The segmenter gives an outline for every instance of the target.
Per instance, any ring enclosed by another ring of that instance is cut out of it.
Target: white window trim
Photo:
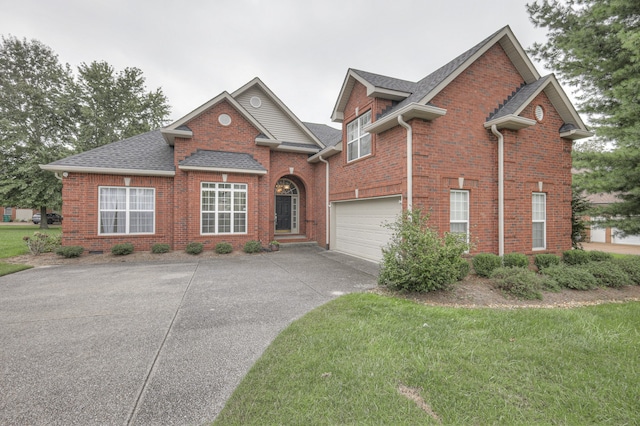
[[[349,127],[355,124],[357,127],[357,132],[355,138],[347,141],[347,147],[346,151],[347,158],[347,162],[352,162],[368,156],[372,155],[372,136],[367,132],[363,132],[362,129],[365,125],[371,123],[371,110],[369,110],[356,118],[347,124],[347,139],[348,139],[349,135]],[[361,143],[363,138],[369,134],[370,140],[370,153],[361,156]],[[354,159],[349,159],[349,147],[355,145],[357,148],[357,154]],[[365,120],[366,117],[369,120]]]
[[[466,238],[465,242],[469,244],[470,232],[469,227],[470,227],[469,223],[470,209],[470,190],[450,190],[450,228],[451,230],[451,224],[456,223],[462,223],[466,224]],[[464,193],[466,196],[466,202],[467,206],[466,213],[466,219],[463,220],[459,219],[455,220],[451,218],[451,215],[453,211],[451,208],[451,195],[455,193]]]
[[[151,235],[155,234],[155,228],[156,222],[155,218],[156,214],[156,188],[144,187],[133,187],[111,186],[98,186],[98,235],[107,236],[132,235]],[[108,188],[125,189],[126,191],[125,201],[126,229],[124,233],[105,233],[101,232],[102,214],[103,211],[100,206],[101,196],[101,190]],[[130,224],[131,226],[130,214],[132,210],[130,210],[130,189],[140,189],[153,191],[153,210],[133,210],[135,212],[153,212],[153,223],[151,232],[130,232]]]
[[[532,235],[532,250],[546,250],[546,228],[547,198],[547,193],[533,192],[532,195],[532,229],[531,227]],[[533,241],[533,223],[543,223],[543,247],[537,247],[533,246],[534,242]],[[533,219],[533,204],[536,196],[542,196],[544,203],[544,219]]]
[[[249,209],[248,188],[248,184],[235,182],[201,182],[200,199],[200,235],[244,235],[248,234],[248,213]],[[231,191],[232,195],[230,203],[232,209],[228,211],[218,211],[218,199],[220,191]],[[231,215],[230,226],[231,232],[218,232],[218,222],[220,213],[228,213]],[[212,191],[215,193],[214,202],[214,210],[203,211],[203,191]],[[203,232],[203,213],[214,213],[214,226],[215,232]],[[244,213],[245,219],[244,227],[246,231],[240,232],[234,232],[235,223],[234,218],[236,213]],[[245,193],[245,209],[242,211],[235,211],[235,193]],[[245,189],[237,189],[233,187],[236,185],[242,185]],[[204,188],[204,185],[215,185],[215,188]],[[231,188],[222,188],[218,185],[231,185]]]

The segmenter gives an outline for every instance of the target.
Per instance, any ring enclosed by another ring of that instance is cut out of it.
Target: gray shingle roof
[[[416,89],[416,83],[409,81],[395,78],[360,70],[352,69],[353,73],[354,72],[363,78],[368,82],[377,87],[393,90],[413,93]]]
[[[322,124],[310,123],[305,122],[304,125],[326,146],[334,146],[339,143],[342,139],[342,131],[334,128],[327,125]]]
[[[173,147],[168,146],[159,129],[135,136],[130,138],[115,142],[78,154],[50,163],[49,166],[62,166],[86,168],[124,169],[158,171],[175,171],[173,155]]]
[[[509,115],[514,114],[518,111],[530,101],[530,97],[544,84],[552,77],[549,75],[539,79],[533,83],[520,86],[514,93],[505,100],[504,104],[500,104],[493,113],[489,116],[487,121]]]
[[[250,154],[220,151],[204,150],[198,149],[196,152],[187,157],[179,163],[179,166],[232,169],[259,171],[266,171],[266,169],[257,161]]]

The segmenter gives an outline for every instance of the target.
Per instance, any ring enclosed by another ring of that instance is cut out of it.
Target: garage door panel
[[[336,211],[335,220],[336,235],[334,249],[371,260],[378,261],[382,258],[381,248],[387,244],[392,234],[391,230],[382,225],[393,222],[401,212],[400,196],[381,199],[352,201],[335,204]]]

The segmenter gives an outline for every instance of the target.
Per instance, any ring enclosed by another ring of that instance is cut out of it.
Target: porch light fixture
[[[276,192],[279,193],[287,192],[291,189],[289,183],[285,181],[279,181],[276,185]]]

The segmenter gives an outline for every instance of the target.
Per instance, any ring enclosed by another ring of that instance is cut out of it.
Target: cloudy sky
[[[505,25],[509,24],[524,48],[545,40],[545,31],[534,27],[529,20],[525,5],[532,0],[322,0],[313,2],[305,0],[21,0],[2,3],[0,18],[0,35],[39,40],[53,49],[61,61],[75,68],[85,61],[104,60],[119,70],[130,66],[143,70],[148,90],[162,88],[172,107],[171,119],[177,119],[224,91],[232,92],[257,76],[303,121],[331,124],[330,116],[348,68],[354,68],[414,81],[425,76]],[[540,63],[536,63],[538,71],[547,74]]]

